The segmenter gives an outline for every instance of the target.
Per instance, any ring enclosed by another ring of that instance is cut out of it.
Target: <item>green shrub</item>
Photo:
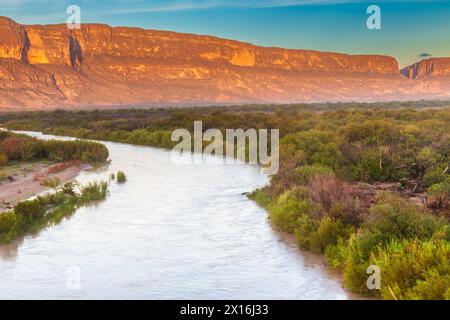
[[[317,229],[317,223],[310,217],[307,214],[303,213],[297,218],[297,224],[294,233],[299,247],[303,249],[308,250],[312,248],[311,241],[311,236]]]
[[[319,222],[317,230],[311,234],[310,238],[310,247],[313,251],[320,252],[325,252],[326,248],[337,244],[339,239],[347,239],[350,235],[352,231],[352,228],[343,224],[342,221],[333,219],[328,217],[325,217]]]
[[[265,188],[261,188],[254,191],[248,195],[249,199],[251,199],[253,200],[261,206],[263,207],[267,207],[271,202],[271,199],[268,193]]]
[[[317,164],[313,165],[308,165],[300,167],[295,169],[295,181],[300,184],[304,185],[308,183],[310,178],[316,175],[333,175],[333,170],[329,167]]]
[[[449,199],[450,197],[450,176],[447,176],[442,182],[432,185],[428,190],[428,195],[432,196],[441,201],[445,201]]]
[[[80,199],[81,203],[85,203],[88,202],[101,200],[105,199],[105,198],[107,194],[108,184],[107,182],[91,182],[81,187],[80,193]]]
[[[20,217],[25,224],[32,222],[41,218],[42,218],[45,212],[45,207],[42,202],[40,198],[37,199],[25,201],[21,202],[14,207],[14,211],[16,215]]]
[[[127,178],[124,172],[120,171],[118,171],[116,176],[117,178],[117,182],[121,184],[126,182],[127,180]]]
[[[425,187],[429,187],[435,184],[441,183],[445,181],[448,176],[449,175],[444,172],[444,168],[440,168],[432,169],[427,171],[424,176],[423,181],[423,183]]]
[[[43,182],[42,184],[47,187],[50,188],[54,188],[58,187],[61,182],[59,177],[55,177],[51,178],[46,178]]]
[[[273,224],[281,229],[290,233],[293,233],[298,225],[298,220],[302,215],[307,214],[313,210],[313,206],[310,202],[303,200],[298,201],[292,193],[289,191],[279,196],[275,202],[269,205],[270,218]]]
[[[13,229],[17,221],[17,217],[14,211],[9,211],[1,213],[0,214],[0,235],[1,235],[8,232],[12,229]]]
[[[0,154],[0,167],[5,166],[7,165],[8,161],[8,159],[6,155],[1,153]]]
[[[424,240],[429,239],[437,232],[441,230],[447,224],[445,220],[436,217],[432,215],[424,209],[418,207],[412,203],[393,195],[385,194],[378,199],[376,204],[370,209],[369,218],[364,224],[361,239],[361,245],[364,249],[364,253],[368,254],[372,248],[388,243],[393,240],[412,239],[420,239]]]
[[[400,242],[396,241],[391,242],[390,244],[374,253],[370,263],[380,267],[382,274],[382,283],[381,294],[384,299],[392,299],[393,297],[389,289],[390,287],[397,299],[421,299],[436,300],[445,299],[449,292],[450,284],[450,243],[446,241],[427,241],[423,242],[416,240],[405,240]]]

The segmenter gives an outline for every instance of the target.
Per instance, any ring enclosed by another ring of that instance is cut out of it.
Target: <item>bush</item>
[[[253,200],[261,206],[263,207],[267,207],[270,204],[271,200],[271,199],[268,193],[265,188],[261,188],[254,191],[250,194],[248,195],[249,199],[251,199]]]
[[[45,186],[49,188],[55,188],[59,186],[60,182],[60,178],[58,177],[55,177],[51,178],[47,178],[41,183]]]
[[[321,220],[316,231],[311,234],[310,247],[313,251],[324,253],[328,246],[336,245],[341,238],[346,239],[349,237],[353,230],[352,228],[343,224],[342,221],[327,217]]]
[[[333,170],[330,168],[326,166],[315,164],[317,165],[308,165],[300,167],[296,169],[295,170],[295,174],[294,178],[296,182],[303,185],[307,184],[312,177],[318,175],[325,176],[329,175],[329,176],[333,175]]]
[[[22,220],[25,224],[26,224],[35,220],[42,218],[45,213],[45,208],[40,198],[37,199],[25,201],[21,202],[14,207],[14,211]]]
[[[120,171],[118,171],[116,176],[117,178],[117,182],[121,184],[126,182],[127,180],[127,178],[124,172]]]
[[[8,161],[8,159],[6,155],[1,153],[0,154],[0,167],[5,166],[7,165]]]
[[[314,206],[310,202],[303,200],[298,201],[292,193],[293,192],[288,191],[283,194],[277,198],[275,202],[269,205],[270,218],[273,224],[281,229],[290,233],[293,233],[298,225],[298,220],[302,215],[310,213],[314,208]]]
[[[345,224],[359,224],[366,213],[370,203],[366,196],[359,190],[347,183],[338,179],[333,175],[315,175],[310,178],[307,187],[309,198],[312,202],[319,204],[322,208],[319,212],[318,219],[328,216],[333,218],[342,220]]]
[[[450,243],[446,241],[427,241],[423,242],[416,240],[405,240],[400,242],[396,241],[392,242],[384,248],[378,250],[371,258],[371,263],[380,267],[382,274],[382,283],[381,294],[384,299],[394,299],[389,289],[390,287],[397,299],[419,299],[440,300],[448,297],[450,285]]]
[[[8,211],[6,212],[0,213],[0,236],[4,233],[6,233],[13,229],[17,221],[17,217],[15,213],[12,211]]]
[[[80,193],[81,193],[80,198],[81,203],[85,203],[88,202],[101,200],[105,199],[106,195],[107,195],[108,183],[106,182],[91,182],[81,188]]]
[[[432,237],[434,233],[446,225],[446,221],[431,215],[429,211],[419,207],[412,203],[393,194],[385,193],[377,197],[376,204],[369,210],[369,219],[364,225],[364,231],[374,234],[378,234],[381,238],[387,241],[394,239],[410,239],[414,238],[421,239],[428,239]]]
[[[448,176],[449,175],[445,173],[443,168],[439,168],[435,169],[429,170],[425,173],[423,180],[423,183],[425,187],[429,187],[435,184],[441,183],[445,181]]]

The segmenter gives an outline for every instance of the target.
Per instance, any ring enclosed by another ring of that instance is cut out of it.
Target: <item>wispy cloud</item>
[[[115,14],[126,13],[151,12],[164,12],[190,10],[196,10],[218,8],[276,8],[296,6],[304,6],[331,5],[364,3],[373,4],[374,0],[202,0],[180,1],[147,1],[135,1],[135,6],[128,4],[123,8],[117,8],[110,13],[117,13]],[[402,2],[408,3],[421,2],[444,2],[447,0],[378,0],[377,3]],[[123,1],[113,0],[114,3],[119,3]]]

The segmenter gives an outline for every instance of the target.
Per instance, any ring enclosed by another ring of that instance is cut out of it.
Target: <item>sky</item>
[[[167,30],[190,33],[211,35],[248,42],[258,45],[296,49],[306,49],[354,54],[382,54],[396,57],[402,67],[426,57],[450,56],[450,0],[430,0],[426,1],[402,0],[369,1],[365,0],[197,0],[42,0],[0,0],[0,15],[7,16],[23,24],[36,24],[65,23],[69,15],[65,12],[68,6],[73,4],[81,7],[81,23],[104,23],[114,26],[134,26],[149,29]],[[368,18],[367,7],[374,4],[381,8],[381,30],[368,30],[366,23]]]

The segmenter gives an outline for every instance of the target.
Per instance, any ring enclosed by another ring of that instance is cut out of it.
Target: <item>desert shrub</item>
[[[8,161],[8,159],[6,155],[1,153],[0,154],[0,167],[5,166],[7,165]]]
[[[314,205],[309,202],[304,200],[300,200],[296,199],[292,192],[288,191],[283,194],[279,196],[275,202],[269,205],[270,218],[273,224],[285,231],[292,233],[294,232],[296,227],[298,224],[298,219],[304,214],[308,215],[314,209]]]
[[[5,156],[10,160],[20,160],[22,155],[22,150],[23,140],[18,137],[14,136],[11,136],[1,141],[0,145],[0,149]]]
[[[450,176],[447,176],[442,182],[434,184],[428,189],[428,195],[431,196],[435,203],[434,206],[438,210],[444,207],[447,207],[450,199]]]
[[[441,183],[445,181],[448,177],[448,175],[444,170],[446,169],[440,168],[436,168],[434,169],[428,170],[425,174],[423,180],[423,184],[425,187],[429,187],[435,184]]]
[[[49,188],[54,188],[58,187],[58,186],[61,182],[59,177],[54,177],[52,178],[47,178],[42,182],[42,186],[43,185]]]
[[[402,241],[394,241],[375,252],[371,258],[371,263],[380,267],[382,274],[382,281],[381,294],[384,299],[394,299],[389,288],[390,287],[397,299],[431,299],[429,300],[444,299],[448,295],[450,286],[450,243],[447,241],[426,241],[422,242],[417,240],[404,240]]]
[[[308,183],[311,177],[319,175],[322,176],[332,175],[334,171],[330,168],[326,166],[315,164],[317,165],[306,165],[295,169],[295,176],[294,178],[297,183],[304,185]]]
[[[432,238],[435,233],[444,229],[447,224],[445,220],[435,217],[425,210],[397,196],[390,194],[383,194],[377,199],[377,203],[371,208],[368,220],[364,223],[360,237],[360,246],[365,258],[369,255],[372,249],[395,240],[408,239],[419,239],[424,240]]]
[[[124,172],[120,171],[118,171],[116,175],[117,179],[117,183],[121,184],[126,182],[127,180],[127,178]]]
[[[261,188],[255,190],[247,196],[253,200],[261,206],[263,207],[267,207],[271,202],[271,199],[266,189],[267,188]]]
[[[363,216],[366,212],[369,205],[369,201],[363,193],[344,181],[340,180],[333,175],[315,175],[310,178],[307,187],[309,198],[312,202],[319,204],[323,209],[317,212],[320,214],[316,218],[320,218],[328,216],[333,218],[342,220],[344,223],[353,224],[357,224],[362,221]]]
[[[352,228],[343,224],[342,221],[333,219],[328,217],[326,217],[319,221],[317,230],[311,234],[310,238],[310,247],[313,251],[320,252],[325,252],[326,248],[337,244],[340,238],[345,239],[349,237],[353,230]]]
[[[317,229],[317,222],[310,217],[306,214],[301,214],[297,219],[297,224],[294,232],[298,246],[303,249],[308,250],[312,248],[311,240],[311,236]]]

